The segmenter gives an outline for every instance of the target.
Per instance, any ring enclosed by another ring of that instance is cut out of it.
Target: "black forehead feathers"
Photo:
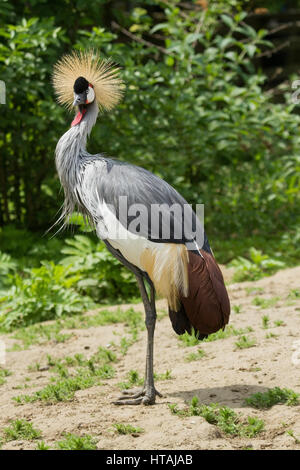
[[[83,77],[81,76],[77,78],[74,84],[74,91],[77,95],[78,94],[82,93],[88,89],[89,86],[89,82]]]

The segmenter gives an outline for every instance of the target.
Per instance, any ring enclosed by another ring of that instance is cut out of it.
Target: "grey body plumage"
[[[141,225],[139,234],[150,240],[162,243],[188,243],[194,238],[192,233],[189,237],[183,227],[185,220],[183,216],[176,219],[176,214],[170,212],[170,207],[175,204],[182,207],[185,205],[188,216],[199,224],[195,214],[186,201],[176,190],[165,181],[143,168],[128,163],[105,157],[101,154],[91,155],[86,150],[87,139],[96,121],[98,113],[98,108],[95,102],[89,105],[89,110],[80,125],[72,127],[62,136],[57,145],[56,152],[56,166],[65,194],[65,201],[60,220],[67,220],[76,209],[83,213],[96,228],[99,220],[103,220],[99,204],[103,201],[115,210],[116,216],[125,227],[130,229],[130,218],[127,213],[119,213],[119,203],[120,197],[127,197],[128,207],[141,203],[147,210],[149,217],[145,224]],[[151,209],[152,205],[159,205],[160,211],[172,217],[173,227],[168,238],[164,238],[159,231],[151,221]],[[183,226],[177,230],[183,236],[176,239],[173,235],[178,224]],[[203,247],[207,252],[211,252],[205,233]]]

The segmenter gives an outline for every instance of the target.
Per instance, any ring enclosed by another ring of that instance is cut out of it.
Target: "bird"
[[[105,244],[110,253],[135,275],[144,307],[147,336],[145,379],[143,388],[124,391],[113,403],[117,405],[153,405],[160,394],[155,387],[153,366],[154,338],[156,319],[156,296],[167,298],[169,316],[173,329],[178,335],[194,333],[200,340],[226,326],[230,315],[230,302],[221,271],[215,259],[201,220],[198,215],[176,189],[160,177],[141,167],[107,156],[103,152],[93,155],[87,151],[87,140],[99,114],[112,110],[123,98],[125,86],[120,76],[120,67],[108,58],[102,58],[96,50],[88,49],[79,51],[75,50],[62,56],[55,64],[52,77],[54,89],[59,103],[76,112],[70,127],[58,141],[55,152],[55,162],[58,175],[64,191],[64,201],[59,221],[64,227],[75,210],[82,214],[92,225],[97,235]]]

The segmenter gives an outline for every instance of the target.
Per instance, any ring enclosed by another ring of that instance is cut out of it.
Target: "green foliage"
[[[252,301],[252,303],[253,305],[261,307],[262,309],[269,308],[275,305],[280,299],[279,297],[273,297],[269,299],[267,299],[259,297],[255,297]]]
[[[280,387],[276,387],[272,389],[270,389],[266,392],[260,393],[256,393],[245,399],[245,403],[250,406],[256,408],[261,409],[265,409],[270,408],[275,405],[281,403],[291,406],[299,405],[299,394],[291,390],[286,388],[282,389]]]
[[[203,404],[199,404],[199,401],[197,397],[193,397],[188,408],[184,410],[180,410],[176,404],[169,405],[170,411],[174,414],[181,416],[201,416],[210,424],[215,425],[223,432],[232,436],[249,437],[254,437],[264,429],[264,422],[259,418],[248,416],[246,421],[236,414],[234,410],[226,406],[221,406],[217,403],[212,403],[208,405]]]
[[[77,313],[94,305],[88,296],[82,297],[75,291],[74,286],[78,281],[78,275],[73,275],[68,269],[63,266],[56,265],[52,262],[42,262],[41,268],[26,269],[24,272],[28,277],[23,277],[18,274],[14,275],[12,288],[0,299],[1,312],[0,317],[0,326],[4,329],[8,330],[13,327],[26,325],[41,321],[60,317],[64,314],[68,314]]]
[[[59,450],[97,450],[97,442],[95,438],[89,435],[81,436],[76,435],[71,433],[66,433],[64,439],[56,443],[56,448]]]
[[[262,318],[262,328],[266,329],[269,328],[270,320],[269,316],[268,315],[264,315]]]
[[[249,339],[246,335],[242,335],[235,343],[235,345],[237,348],[238,349],[244,349],[248,348],[253,347],[256,345],[256,341],[253,339]]]
[[[233,305],[232,307],[233,311],[237,314],[240,314],[242,312],[242,308],[241,305]]]
[[[69,339],[73,334],[61,334],[61,330],[66,329],[70,330],[88,328],[119,323],[124,323],[130,334],[133,342],[137,339],[138,331],[144,327],[144,322],[141,313],[136,311],[132,308],[125,310],[117,309],[102,309],[87,315],[79,314],[75,314],[70,317],[64,315],[54,322],[45,324],[39,323],[25,327],[19,328],[13,333],[13,338],[22,342],[22,345],[17,344],[12,348],[17,349],[25,349],[34,344],[42,344],[49,341],[63,342]],[[127,339],[127,343],[131,341]]]
[[[136,370],[130,370],[127,374],[127,378],[128,378],[127,382],[125,382],[119,383],[120,388],[123,389],[129,389],[133,386],[143,385],[144,383],[144,378],[141,378]]]
[[[16,270],[17,264],[11,257],[11,256],[7,254],[0,251],[0,297],[1,295],[1,290],[8,287],[12,282],[11,278],[11,274]]]
[[[193,328],[192,327],[191,333],[192,334],[190,334],[186,332],[178,337],[178,338],[182,343],[183,341],[184,346],[191,347],[199,344],[201,341],[199,338],[199,333]]]
[[[24,439],[27,440],[32,440],[37,439],[41,437],[41,432],[35,429],[32,424],[23,419],[18,419],[14,421],[11,421],[10,426],[4,429],[4,434],[7,441]]]
[[[82,279],[76,284],[80,292],[89,295],[96,301],[102,302],[112,301],[115,303],[122,300],[131,298],[137,295],[137,291],[136,280],[132,273],[120,265],[120,264],[107,250],[103,242],[96,242],[90,238],[84,235],[75,235],[74,238],[65,240],[65,246],[61,249],[62,254],[67,255],[61,260],[61,264],[69,267],[70,271],[79,275]]]
[[[266,79],[254,66],[255,57],[272,44],[265,40],[267,32],[261,29],[257,31],[248,24],[245,3],[239,0],[209,2],[206,9],[188,7],[177,1],[167,3],[156,0],[117,4],[114,0],[104,0],[99,4],[82,1],[73,9],[55,0],[51,8],[39,2],[21,0],[5,6],[0,22],[1,47],[0,52],[0,76],[8,85],[8,106],[3,107],[0,144],[5,150],[4,158],[9,188],[1,187],[4,222],[14,221],[34,228],[47,226],[57,208],[58,181],[54,178],[53,152],[58,136],[64,131],[69,118],[53,101],[50,77],[52,65],[66,48],[93,46],[99,49],[104,56],[109,55],[122,65],[127,91],[123,104],[94,130],[90,147],[94,151],[102,151],[147,167],[162,175],[179,189],[189,201],[206,203],[207,224],[214,234],[224,233],[224,239],[237,234],[263,234],[285,229],[286,223],[299,215],[297,189],[299,181],[299,118],[290,102],[272,103],[272,95],[263,91]],[[111,30],[111,21],[116,21],[137,39],[125,42],[121,29]],[[161,20],[157,22],[157,9]]]
[[[272,46],[266,39],[267,31],[247,25],[248,4],[240,0],[208,2],[206,10],[194,2],[147,0],[128,3],[109,0],[98,2],[76,1],[74,8],[56,0],[48,4],[33,0],[5,1],[0,4],[0,76],[7,84],[7,105],[1,107],[0,140],[0,322],[6,329],[86,309],[92,300],[103,303],[132,300],[138,293],[133,276],[106,251],[103,244],[83,235],[64,241],[41,236],[53,223],[63,199],[53,161],[56,142],[72,118],[55,103],[51,83],[52,66],[62,53],[73,48],[81,49],[91,45],[104,57],[110,56],[121,65],[126,87],[125,99],[115,111],[103,117],[92,133],[89,150],[95,153],[103,152],[145,167],[166,179],[191,203],[205,203],[206,228],[218,259],[223,262],[232,261],[236,269],[235,280],[255,280],[280,268],[298,261],[300,253],[299,208],[300,140],[299,133],[300,117],[294,104],[290,104],[288,92],[275,104],[271,93],[265,93],[266,78],[255,66],[257,56]],[[60,268],[43,270],[40,260],[62,265],[68,278],[78,278],[69,289],[49,279],[49,272],[54,277]],[[32,297],[39,282],[32,268],[41,269],[40,276],[48,278],[41,299]],[[83,224],[76,213],[72,221],[77,227]]]
[[[296,444],[300,444],[300,439],[298,439],[295,435],[293,430],[287,430],[286,433],[287,434],[291,437],[292,437],[294,441]]]
[[[249,327],[237,329],[230,325],[225,328],[226,329],[221,329],[215,333],[208,335],[209,336],[202,341],[205,342],[209,342],[216,341],[221,339],[225,339],[232,336],[236,336],[245,334],[245,333],[253,331],[252,327]]]
[[[196,352],[195,353],[191,353],[186,356],[185,359],[186,362],[198,361],[199,360],[206,356],[205,350],[204,352],[201,348],[198,348]]]
[[[37,443],[36,451],[37,450],[50,450],[50,446],[49,446],[43,441],[41,441]]]
[[[172,374],[171,370],[166,370],[166,372],[161,374],[158,374],[154,372],[154,379],[157,381],[161,381],[170,380],[174,378],[172,375]]]
[[[110,363],[117,361],[114,353],[103,348],[99,348],[98,352],[93,355],[89,360],[80,355],[75,355],[74,358],[65,358],[65,360],[57,360],[53,361],[52,357],[48,357],[48,362],[49,366],[53,367],[57,375],[53,378],[52,383],[48,384],[42,389],[30,395],[21,395],[12,398],[17,404],[21,404],[39,401],[50,403],[54,403],[73,399],[75,392],[79,390],[83,390],[101,384],[101,379],[111,379],[114,375],[114,370]],[[76,365],[75,370],[68,370]]]
[[[233,280],[237,282],[246,281],[252,281],[257,280],[266,275],[268,275],[285,266],[285,264],[281,261],[271,258],[267,255],[262,254],[262,252],[252,247],[249,251],[249,259],[239,257],[231,262],[229,266],[235,268],[235,272],[233,278]]]
[[[12,374],[9,370],[5,369],[4,369],[0,367],[0,386],[4,384],[7,381],[4,379]]]
[[[142,428],[133,426],[129,424],[127,425],[123,423],[114,423],[113,426],[117,433],[123,435],[129,434],[134,435],[138,435],[144,432],[144,431]]]

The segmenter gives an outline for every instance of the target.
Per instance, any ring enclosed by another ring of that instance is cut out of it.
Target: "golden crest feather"
[[[119,76],[119,67],[115,65],[111,59],[100,59],[98,55],[92,50],[85,51],[74,51],[69,54],[65,55],[55,64],[53,74],[53,84],[58,102],[71,110],[74,98],[74,93],[73,89],[74,83],[78,77],[82,76],[93,86],[99,108],[104,111],[109,111],[121,100],[125,86],[123,81]]]

